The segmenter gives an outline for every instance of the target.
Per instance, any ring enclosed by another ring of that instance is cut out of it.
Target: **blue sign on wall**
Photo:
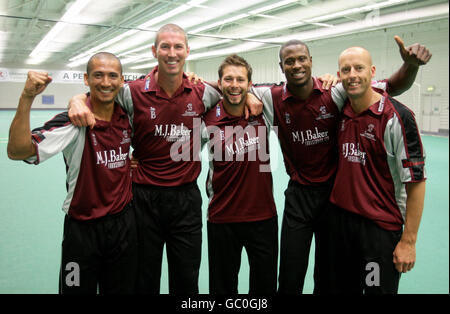
[[[42,104],[45,105],[54,105],[54,95],[42,95]]]

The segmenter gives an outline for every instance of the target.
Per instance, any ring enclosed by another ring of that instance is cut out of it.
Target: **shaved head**
[[[369,64],[370,66],[373,65],[372,59],[370,54],[369,51],[364,48],[360,47],[352,47],[345,49],[340,55],[338,60],[339,68],[341,65],[341,63],[344,58],[351,56],[357,56]]]
[[[119,58],[117,58],[114,54],[107,52],[100,52],[95,54],[88,60],[86,71],[88,75],[90,74],[93,64],[94,60],[99,60],[106,59],[113,60],[117,61],[117,62],[119,66],[121,76],[122,74],[122,65]]]
[[[372,92],[371,81],[375,75],[375,66],[373,65],[370,53],[365,49],[361,47],[351,47],[344,50],[340,55],[338,60],[339,66],[339,70],[338,74],[341,79],[344,89],[345,89],[350,100],[362,99],[367,102],[367,97],[371,97]]]

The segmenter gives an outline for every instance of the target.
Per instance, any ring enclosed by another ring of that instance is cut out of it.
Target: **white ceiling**
[[[159,27],[167,23],[177,23],[188,32],[191,51],[188,60],[195,60],[237,52],[248,51],[276,45],[292,38],[308,41],[346,34],[412,23],[448,18],[449,14],[448,1],[436,0],[419,1],[405,0],[259,0],[76,0],[0,0],[0,66],[5,67],[59,69],[83,70],[88,57],[97,51],[109,51],[119,56],[124,64],[124,70],[130,72],[145,72],[155,63],[150,50],[155,34]]]

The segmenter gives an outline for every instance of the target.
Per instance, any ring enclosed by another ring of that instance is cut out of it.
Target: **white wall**
[[[34,109],[63,109],[67,108],[69,99],[74,95],[87,92],[88,88],[83,84],[51,83],[42,94],[36,97],[32,107]],[[13,109],[17,108],[18,102],[24,86],[24,82],[0,82],[0,109]],[[42,95],[54,95],[54,105],[42,105]]]
[[[89,90],[84,83],[84,72],[80,71],[71,71],[63,69],[59,70],[49,70],[48,73],[52,76],[53,80],[41,94],[37,96],[33,104],[33,109],[66,109],[70,98],[74,95],[87,92]],[[0,68],[0,109],[16,109],[20,96],[22,92],[27,75],[29,69]],[[50,105],[46,105],[42,104],[42,100],[43,96],[53,96],[54,104]],[[135,79],[145,73],[125,73],[124,74],[125,79]],[[35,71],[43,71],[41,68]]]
[[[433,56],[429,63],[425,66],[420,67],[415,83],[411,89],[396,99],[409,106],[416,114],[417,121],[422,131],[429,132],[439,132],[448,134],[449,124],[449,94],[448,90],[449,82],[449,19],[409,25],[315,41],[307,42],[313,59],[313,75],[328,73],[337,74],[337,58],[341,51],[350,46],[363,46],[371,52],[374,64],[377,68],[377,79],[387,78],[401,66],[402,60],[399,54],[397,45],[393,37],[398,34],[405,42],[406,46],[417,42],[423,44],[432,52]],[[238,53],[253,66],[253,83],[281,82],[285,80],[283,75],[278,65],[278,47],[252,52]],[[188,69],[195,72],[204,79],[214,81],[218,79],[217,69],[223,57],[205,60],[193,61],[188,64]],[[435,86],[435,91],[431,93],[426,91],[428,86]]]

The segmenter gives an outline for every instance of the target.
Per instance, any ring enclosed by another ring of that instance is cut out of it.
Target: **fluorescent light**
[[[241,19],[245,18],[251,15],[258,15],[262,17],[276,19],[278,19],[274,17],[265,15],[259,13],[275,9],[276,8],[284,6],[288,4],[296,2],[296,0],[286,0],[274,4],[268,5],[251,11],[250,10],[248,14],[244,13],[224,20],[219,22],[214,23],[194,29],[194,30],[189,31],[189,33],[195,34],[203,31],[209,29],[214,28],[218,26],[230,23],[235,21]]]
[[[162,15],[152,19],[142,24],[137,27],[139,29],[144,29],[161,22],[190,9],[193,7],[199,6],[208,0],[192,0],[186,4],[182,5],[177,8]],[[82,58],[86,56],[96,52],[105,47],[113,44],[117,42],[138,32],[137,30],[130,30],[116,37],[90,49],[68,60],[72,62],[67,66],[72,67],[77,66],[83,63]]]
[[[88,56],[98,51],[103,48],[113,44],[121,40],[138,32],[137,30],[130,30],[118,36],[114,37],[114,38],[103,43],[80,54],[68,60],[70,61],[74,61],[69,65],[76,66],[83,63],[81,60],[83,57]]]
[[[437,16],[448,15],[449,11],[449,8],[447,4],[439,4],[432,7],[412,9],[406,12],[401,12],[393,13],[388,15],[380,16],[377,21],[367,20],[364,22],[359,21],[344,23],[331,28],[315,30],[273,38],[263,39],[269,43],[282,43],[292,39],[300,39],[305,41],[314,40],[335,36],[348,34],[359,31],[379,29],[381,27],[385,27],[388,25],[408,22],[412,21],[416,22],[421,19],[433,18]]]
[[[248,34],[246,34],[244,38],[249,38],[257,36],[271,32],[285,29],[295,27],[301,26],[306,24],[307,23],[303,22],[299,21],[301,22],[296,22],[288,24],[281,25],[277,27],[273,27],[269,30],[258,31]]]
[[[67,63],[67,67],[72,68],[79,66],[79,65],[86,64],[90,58],[90,56],[85,56],[85,57],[77,59],[77,60],[72,62],[68,64]]]
[[[336,27],[330,24],[320,23],[323,21],[348,15],[355,13],[365,12],[384,7],[398,4],[404,2],[408,2],[412,0],[390,0],[380,3],[373,4],[362,7],[350,9],[326,15],[320,15],[319,17],[302,20],[289,24],[281,25],[277,27],[271,28],[270,31],[276,31],[294,27],[298,27],[307,24],[312,24],[329,28]],[[257,31],[246,35],[241,38],[250,38],[264,34],[269,31]],[[316,30],[317,33],[321,30]],[[271,40],[266,40],[269,42]]]
[[[46,47],[51,40],[59,34],[66,24],[64,23],[69,23],[74,22],[74,20],[82,9],[85,7],[90,0],[77,0],[66,12],[61,19],[61,21],[56,24],[46,35],[40,42],[32,51],[29,56],[34,57],[38,55],[44,47]]]
[[[219,45],[230,42],[234,39],[223,39],[221,40],[208,43],[199,44],[197,45],[193,44],[190,48],[191,52],[193,50],[197,50],[210,47],[213,46]]]
[[[194,34],[201,32],[201,31],[209,29],[235,21],[249,16],[248,14],[241,14],[224,20],[219,22],[214,23],[201,27],[195,29],[191,31],[188,32]]]
[[[256,42],[246,42],[246,43],[239,45],[233,46],[228,48],[205,52],[193,54],[188,56],[187,60],[190,61],[203,58],[210,57],[226,55],[236,53],[249,51],[265,45],[264,43]]]
[[[37,58],[30,57],[32,58],[28,58],[25,62],[27,64],[32,65],[36,65],[40,64],[48,58],[46,57],[35,57]]]
[[[151,60],[154,59],[154,58],[151,53],[145,53],[147,54],[143,54],[126,58],[122,58],[121,61],[122,65],[124,65],[132,62],[136,63],[139,61]]]
[[[277,3],[265,6],[251,11],[249,13],[253,15],[256,15],[263,12],[275,9],[276,8],[284,6],[294,2],[296,2],[296,0],[286,0]]]
[[[148,69],[152,68],[158,64],[158,62],[156,61],[154,62],[153,62],[137,66],[131,67],[131,69]]]
[[[153,44],[149,44],[151,45],[145,45],[138,48],[137,48],[117,54],[117,57],[120,57],[125,56],[132,53],[138,52],[140,51],[149,49],[150,50]]]
[[[269,15],[261,14],[256,14],[256,16],[265,18],[270,19],[281,20],[285,20],[285,19]]]
[[[363,7],[349,9],[326,15],[319,16],[319,17],[306,20],[305,21],[305,22],[313,24],[320,21],[329,20],[335,18],[344,17],[342,16],[351,15],[357,13],[365,12],[374,10],[382,8],[388,6],[390,6],[398,4],[405,2],[409,2],[412,0],[390,0],[384,2],[367,5]]]
[[[168,19],[174,16],[184,12],[192,8],[193,7],[197,7],[203,3],[207,1],[208,0],[193,0],[185,4],[180,6],[175,9],[164,14],[158,17],[154,18],[139,26],[139,28],[146,28],[159,23]]]
[[[51,40],[58,34],[65,27],[65,23],[59,22],[46,34],[46,35],[40,42],[33,50],[30,54],[29,56],[31,57],[35,57],[36,56],[41,52],[42,48],[46,47]]]

